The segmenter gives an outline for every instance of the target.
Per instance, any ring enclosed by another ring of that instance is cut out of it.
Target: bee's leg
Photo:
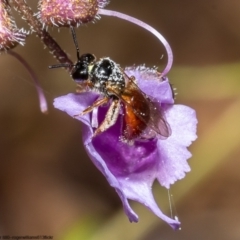
[[[130,80],[136,84],[136,79],[133,75],[132,77],[131,75]]]
[[[104,98],[99,99],[94,102],[91,106],[87,107],[84,111],[79,114],[77,114],[73,116],[74,118],[80,116],[81,116],[92,111],[93,111],[93,109],[102,105],[108,102],[109,98],[108,97],[104,97]]]
[[[95,131],[93,135],[93,137],[94,137],[101,133],[105,131],[116,123],[118,117],[120,112],[120,100],[118,99],[114,99],[111,104],[106,114],[105,118],[101,124]]]
[[[92,82],[88,80],[80,83],[79,81],[77,84],[76,92],[79,93],[85,92],[92,88],[93,86]]]
[[[79,93],[86,92],[87,86],[88,86],[86,82],[82,83],[78,83],[77,85],[76,92]]]

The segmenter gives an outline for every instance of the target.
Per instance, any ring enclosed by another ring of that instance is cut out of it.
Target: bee
[[[102,122],[96,129],[93,135],[93,138],[106,131],[115,124],[121,111],[121,107],[123,107],[123,114],[122,135],[121,139],[126,142],[131,142],[137,139],[148,139],[157,136],[164,138],[170,137],[171,131],[170,127],[165,119],[161,108],[152,101],[137,85],[134,76],[128,76],[118,64],[108,57],[97,60],[94,55],[89,53],[81,55],[80,54],[75,32],[73,27],[71,27],[72,34],[77,53],[77,61],[73,66],[72,64],[71,76],[77,84],[77,91],[80,92],[88,90],[87,89],[95,91],[101,94],[101,98],[97,99],[92,105],[88,107],[81,113],[74,116],[74,117],[92,112],[96,108],[108,103],[110,105]],[[48,68],[65,67],[69,67],[69,64],[60,64],[51,66]]]

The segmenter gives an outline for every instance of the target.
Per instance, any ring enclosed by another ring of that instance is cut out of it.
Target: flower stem
[[[69,66],[73,65],[72,61],[68,58],[67,54],[63,51],[57,43],[43,27],[42,23],[35,17],[33,12],[29,6],[27,4],[25,0],[15,0],[10,2],[12,5],[16,10],[29,25],[30,26],[32,31],[36,32],[36,35],[41,39],[44,44],[54,56],[60,63],[69,64]],[[66,69],[68,69],[69,72],[71,69],[71,67],[70,67]]]
[[[47,104],[47,102],[42,89],[40,86],[38,79],[35,73],[31,67],[26,61],[25,59],[21,57],[18,53],[14,52],[15,51],[8,50],[7,53],[16,58],[26,69],[29,73],[34,82],[38,95],[40,107],[41,112],[43,113],[47,113],[48,109]]]
[[[153,34],[161,41],[165,48],[167,53],[168,59],[168,60],[167,64],[165,68],[162,72],[161,75],[162,77],[166,75],[168,73],[172,66],[173,60],[173,54],[170,46],[166,39],[162,36],[159,32],[149,25],[135,18],[125,14],[119,12],[106,9],[99,9],[98,12],[98,14],[102,15],[111,16],[117,17],[133,23],[147,30]]]

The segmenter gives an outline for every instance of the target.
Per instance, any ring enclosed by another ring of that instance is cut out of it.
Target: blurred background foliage
[[[197,110],[198,122],[198,140],[190,147],[193,157],[189,160],[192,170],[184,179],[178,182],[171,188],[170,193],[173,197],[173,213],[178,216],[182,224],[182,230],[175,232],[161,220],[139,204],[132,202],[133,207],[139,215],[141,221],[137,224],[131,224],[125,215],[119,198],[101,174],[93,165],[84,151],[81,140],[81,124],[64,113],[52,108],[53,98],[75,91],[75,84],[64,69],[49,70],[48,66],[56,63],[47,50],[43,50],[43,44],[32,34],[27,40],[25,48],[18,46],[15,50],[29,62],[38,76],[47,97],[49,108],[49,115],[43,115],[39,110],[37,94],[28,73],[16,60],[6,54],[2,54],[0,58],[1,81],[0,86],[0,235],[52,235],[55,239],[66,240],[86,239],[97,240],[115,239],[136,240],[156,240],[161,239],[196,240],[201,239],[240,240],[240,176],[239,172],[240,114],[240,44],[239,19],[240,2],[235,0],[226,1],[222,0],[194,1],[188,0],[174,1],[112,0],[107,8],[128,14],[140,19],[151,25],[164,35],[172,47],[174,55],[174,65],[168,76],[178,92],[176,103],[187,105]],[[134,25],[125,21],[104,16],[96,23],[80,27],[77,31],[81,53],[90,52],[99,57],[109,56],[123,66],[146,63],[147,66],[157,65],[161,71],[166,63],[165,50],[154,36]],[[61,29],[51,28],[50,32],[64,50],[68,52],[71,59],[75,61],[76,55],[69,29]],[[167,190],[155,183],[154,193],[161,209],[170,215],[170,209]],[[15,14],[19,25],[26,26],[20,17]],[[27,1],[36,12],[36,1]]]

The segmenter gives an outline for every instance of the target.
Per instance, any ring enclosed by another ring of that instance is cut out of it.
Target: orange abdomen
[[[123,135],[127,140],[132,140],[136,138],[141,135],[142,132],[146,129],[150,116],[150,111],[148,103],[146,99],[140,92],[136,91],[132,91],[128,94],[125,93],[122,97],[125,101],[125,109]]]

